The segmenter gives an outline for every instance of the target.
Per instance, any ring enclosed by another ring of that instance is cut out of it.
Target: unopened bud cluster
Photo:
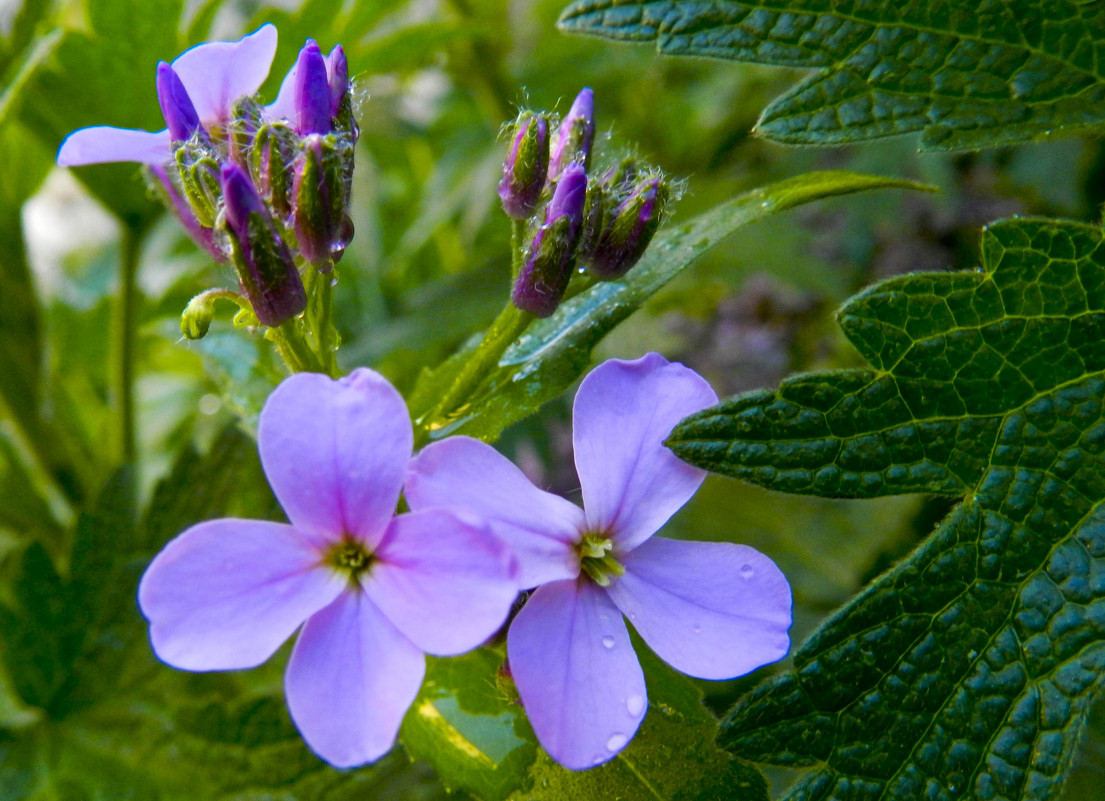
[[[219,126],[203,125],[181,80],[167,62],[159,65],[157,79],[158,98],[173,142],[174,160],[168,167],[150,169],[163,198],[196,240],[218,260],[231,262],[237,272],[241,291],[260,323],[275,327],[303,312],[308,302],[300,269],[308,265],[321,272],[331,271],[354,232],[348,212],[357,129],[353,114],[347,62],[340,45],[324,57],[313,40],[308,40],[285,84],[290,83],[290,103],[283,89],[276,103],[264,107],[256,97],[243,97],[233,105],[228,119]],[[191,339],[203,335],[207,326],[187,325],[183,333]]]
[[[589,175],[595,132],[593,91],[587,87],[581,91],[553,134],[551,117],[546,114],[523,111],[509,128],[511,145],[498,191],[505,211],[510,217],[525,223],[523,257],[513,283],[512,300],[517,307],[538,317],[547,317],[557,309],[578,265],[600,281],[620,278],[640,260],[663,218],[671,190],[660,172],[629,157],[598,176]]]

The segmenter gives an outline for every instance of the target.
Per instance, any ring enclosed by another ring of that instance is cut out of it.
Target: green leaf
[[[1105,118],[1105,72],[1096,55],[1105,42],[1105,5],[1074,0],[983,0],[976,4],[923,0],[888,3],[849,3],[820,0],[766,0],[718,3],[702,0],[578,0],[566,8],[558,24],[562,30],[631,41],[654,41],[661,54],[700,56],[819,70],[767,106],[756,130],[777,142],[810,145],[838,144],[920,131],[922,150],[971,149],[1102,129]]]
[[[470,403],[451,419],[427,422],[432,438],[462,434],[493,441],[508,425],[529,415],[570,386],[589,366],[591,350],[598,342],[694,260],[744,224],[823,198],[880,188],[930,189],[909,181],[844,172],[830,171],[807,174],[748,192],[686,222],[663,228],[639,263],[621,280],[597,283],[562,305],[550,318],[534,322],[500,360],[498,366],[473,395]],[[440,393],[435,389],[448,386],[463,365],[465,351],[434,373],[424,374],[412,398],[431,399]],[[420,404],[412,400],[412,410],[417,418]]]
[[[995,222],[982,236],[983,269],[972,272],[907,275],[876,285],[853,299],[838,313],[841,327],[874,368],[799,375],[773,392],[750,392],[686,419],[668,441],[675,452],[692,463],[776,489],[832,496],[869,497],[907,492],[941,492],[965,499],[922,546],[828,621],[794,656],[795,671],[765,683],[733,709],[722,727],[722,743],[744,757],[792,765],[817,765],[788,799],[906,799],[966,797],[1023,801],[1056,797],[1105,667],[1105,407],[1105,251],[1100,227],[1038,218]]]
[[[766,780],[758,770],[733,758],[717,748],[713,740],[717,720],[702,707],[700,694],[688,680],[665,665],[638,641],[636,648],[646,675],[649,697],[649,711],[633,741],[617,758],[603,766],[583,772],[571,772],[559,767],[543,751],[533,770],[534,785],[531,791],[520,791],[511,797],[512,801],[606,801],[617,798],[630,798],[642,801],[768,801]]]
[[[401,732],[401,741],[411,756],[428,762],[448,787],[472,792],[484,801],[500,801],[515,789],[528,783],[527,770],[536,757],[537,747],[524,713],[498,676],[503,654],[487,649],[481,649],[459,657],[447,659],[428,658],[427,675],[418,697],[405,717]]]
[[[34,131],[52,153],[67,135],[78,128],[95,125],[158,130],[164,127],[154,87],[157,61],[170,60],[180,53],[177,25],[181,16],[182,0],[88,0],[86,5],[91,29],[87,34],[66,30],[46,60],[37,63],[26,79],[15,102],[25,123]],[[161,211],[146,195],[146,189],[135,164],[116,164],[76,168],[74,174],[88,186],[95,196],[132,228],[139,231]]]

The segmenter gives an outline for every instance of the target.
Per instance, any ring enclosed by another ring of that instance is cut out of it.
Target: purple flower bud
[[[201,126],[198,114],[180,78],[167,62],[162,61],[158,63],[156,82],[158,100],[172,140],[177,141],[187,141]]]
[[[312,39],[308,39],[298,56],[294,89],[294,102],[297,132],[304,136],[316,133],[328,133],[331,128],[331,90],[327,75],[326,62],[322,55],[316,42]]]
[[[220,176],[225,204],[223,220],[231,247],[232,260],[237,270],[243,292],[249,300],[259,321],[265,325],[274,327],[299,314],[306,308],[306,294],[291,252],[277,230],[266,206],[244,170],[233,164],[224,164]]]
[[[329,68],[330,107],[330,116],[334,118],[338,117],[344,100],[347,95],[350,86],[349,81],[348,66],[342,45],[338,45],[333,48],[328,58]]]
[[[595,129],[593,91],[586,86],[578,95],[559,128],[556,142],[550,160],[548,171],[548,179],[553,182],[564,172],[569,163],[578,162],[586,168],[589,164]]]
[[[296,164],[292,196],[292,220],[300,252],[311,263],[322,271],[328,270],[344,249],[347,241],[343,234],[347,217],[344,212],[346,203],[342,157],[332,137],[324,137],[316,134],[306,137],[303,142],[303,152]]]
[[[666,183],[661,176],[654,175],[640,180],[625,199],[617,206],[597,238],[595,245],[585,257],[588,263],[588,270],[600,280],[609,280],[619,278],[635,265],[647,248],[662,219],[669,192]]]
[[[515,132],[510,153],[504,163],[504,173],[497,189],[507,216],[517,219],[524,219],[532,214],[545,183],[549,157],[549,139],[548,120],[543,116],[523,111],[515,124]]]
[[[575,251],[581,231],[587,184],[586,172],[582,164],[572,163],[565,169],[545,210],[544,224],[539,228],[529,247],[529,252],[516,278],[511,298],[516,307],[537,317],[548,317],[556,310],[570,280]]]

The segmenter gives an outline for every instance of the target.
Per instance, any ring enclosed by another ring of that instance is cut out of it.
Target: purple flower
[[[679,461],[662,443],[678,420],[717,401],[710,386],[692,370],[651,353],[637,361],[607,361],[581,383],[574,405],[574,449],[585,509],[534,487],[516,467],[483,442],[456,436],[428,446],[413,463],[404,489],[411,508],[466,507],[489,521],[491,531],[513,547],[520,563],[522,587],[538,586],[511,625],[507,639],[508,662],[520,696],[539,741],[556,761],[571,769],[586,769],[615,757],[634,735],[648,707],[643,673],[632,648],[623,614],[659,657],[686,674],[707,679],[734,678],[785,656],[790,642],[791,596],[786,579],[768,558],[749,547],[728,543],[676,541],[652,536],[696,491],[706,473]]]
[[[337,381],[314,373],[299,373],[285,380],[268,398],[259,421],[259,450],[265,473],[291,524],[224,518],[194,525],[169,543],[149,566],[140,584],[138,598],[158,657],[176,668],[198,671],[245,669],[261,664],[302,625],[285,674],[285,689],[292,718],[309,746],[330,765],[348,767],[375,760],[391,749],[404,714],[418,692],[425,671],[424,654],[453,655],[475,647],[502,625],[518,587],[512,558],[481,524],[441,509],[394,515],[412,446],[412,429],[402,397],[382,376],[365,368]]]
[[[338,115],[343,100],[349,88],[348,67],[343,48],[338,44],[324,59],[315,40],[308,39],[298,56],[296,62],[285,76],[275,101],[266,107],[266,115],[271,119],[288,119],[299,134],[330,133],[332,119]]]
[[[184,52],[169,65],[176,81],[159,68],[158,95],[168,123],[179,134],[182,130],[178,125],[190,126],[196,122],[208,130],[225,127],[229,121],[234,102],[241,97],[255,94],[267,76],[276,50],[277,32],[273,25],[267,24],[236,42],[211,42],[198,45]],[[57,162],[61,167],[116,162],[136,162],[161,166],[173,160],[170,128],[157,132],[101,126],[79,129],[68,136],[58,151]]]

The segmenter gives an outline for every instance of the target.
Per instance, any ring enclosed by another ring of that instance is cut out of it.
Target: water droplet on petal
[[[753,577],[755,573],[754,569],[748,564],[744,564],[740,569],[740,574],[743,579],[747,580]]]
[[[628,743],[628,738],[626,735],[619,733],[614,733],[607,741],[606,746],[609,751],[614,752],[620,751]]]
[[[692,629],[692,631],[696,634],[700,634],[702,630],[702,626],[698,624],[695,624]]]
[[[609,649],[613,648],[615,644],[615,640],[613,636],[607,635],[602,638],[602,644],[605,648]]]
[[[645,705],[645,700],[642,696],[636,695],[631,695],[626,701],[626,705],[628,713],[635,717],[640,715],[644,711]]]

